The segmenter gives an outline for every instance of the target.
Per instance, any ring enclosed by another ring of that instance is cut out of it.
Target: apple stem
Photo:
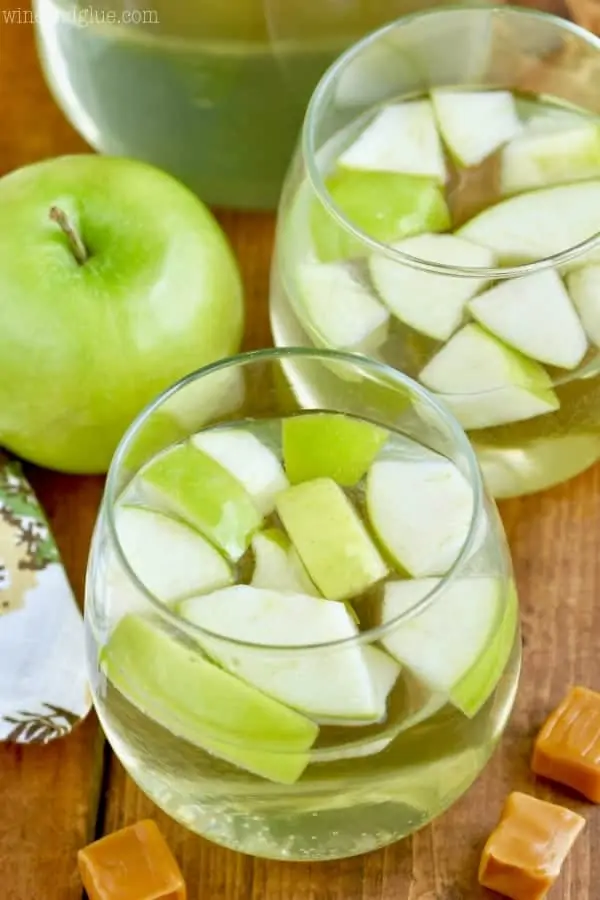
[[[85,264],[89,257],[87,250],[80,235],[65,212],[56,206],[52,206],[49,213],[49,218],[59,226],[68,239],[73,255],[80,266]]]

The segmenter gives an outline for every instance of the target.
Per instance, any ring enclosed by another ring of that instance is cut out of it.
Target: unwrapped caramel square
[[[568,786],[579,792],[592,802],[600,803],[600,694],[583,687],[573,687],[545,723],[536,739],[532,761],[532,770],[537,774]]]
[[[482,885],[515,900],[542,900],[559,876],[562,865],[575,840],[585,824],[585,819],[567,809],[515,791],[507,798],[499,824],[489,837],[482,854],[479,872],[479,880]]]
[[[183,877],[176,861],[157,826],[153,820],[144,820],[109,835],[87,846],[78,853],[78,865],[83,884],[90,900],[186,900],[186,889]]]

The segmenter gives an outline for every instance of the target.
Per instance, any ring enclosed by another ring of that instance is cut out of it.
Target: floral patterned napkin
[[[20,465],[0,451],[0,740],[24,743],[46,743],[67,734],[88,713],[91,703],[86,677],[83,621],[67,579],[47,522],[32,489],[24,477]]]

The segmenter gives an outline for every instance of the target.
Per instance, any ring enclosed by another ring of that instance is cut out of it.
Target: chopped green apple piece
[[[355,485],[363,476],[390,436],[386,429],[344,414],[317,412],[286,418],[282,426],[282,437],[284,466],[290,482],[296,484],[318,478],[332,478],[338,485],[350,487]]]
[[[523,126],[517,113],[514,96],[508,91],[455,91],[441,88],[431,92],[432,102],[442,136],[453,157],[463,166],[475,166],[521,132]]]
[[[298,285],[303,304],[310,320],[318,334],[321,343],[326,346],[364,352],[374,350],[384,342],[387,336],[389,317],[389,312],[373,295],[371,291],[344,264],[310,262],[301,265],[298,270]]]
[[[168,603],[190,595],[214,590],[230,585],[233,581],[232,571],[228,563],[214,547],[198,532],[186,525],[158,512],[140,507],[119,505],[116,510],[116,526],[117,534],[124,556],[141,583],[157,598]]]
[[[555,411],[560,404],[548,374],[541,365],[510,348],[476,324],[468,324],[453,336],[429,362],[420,373],[421,382],[440,397],[465,429],[484,428],[524,420]]]
[[[468,535],[473,514],[473,492],[468,482],[455,464],[441,457],[435,458],[432,453],[432,461],[381,460],[374,463],[368,474],[366,493],[367,511],[372,526],[385,550],[399,567],[414,577],[444,574],[455,562]]]
[[[352,224],[373,239],[383,243],[391,243],[414,234],[444,231],[451,227],[450,213],[441,187],[431,178],[387,172],[369,172],[339,169],[326,179],[326,187],[332,201]],[[365,256],[365,246],[352,232],[341,226],[316,198],[311,206],[311,230],[316,253],[321,262],[327,262]]]
[[[579,315],[584,328],[589,338],[596,346],[600,348],[600,265],[590,265],[575,270],[567,276],[567,288]]]
[[[312,580],[324,596],[331,600],[345,600],[359,595],[387,575],[387,568],[350,501],[339,486],[330,478],[318,478],[292,487],[278,496],[276,509]]]
[[[584,330],[561,278],[555,270],[549,269],[519,278],[508,279],[495,285],[470,302],[469,310],[477,321],[500,339],[525,355],[541,362],[571,370],[579,365],[587,351],[587,340]]]
[[[113,686],[146,715],[179,737],[230,763],[275,782],[289,784],[297,781],[310,761],[309,751],[318,736],[318,726],[303,716],[219,668],[176,639],[153,621],[137,615],[128,615],[120,621],[101,654],[101,665]]]
[[[369,260],[369,269],[373,283],[379,295],[394,316],[416,330],[434,339],[446,341],[462,322],[465,303],[487,284],[486,279],[453,277],[418,269],[380,254],[373,254]],[[395,249],[418,259],[458,267],[486,268],[495,265],[495,258],[492,251],[455,236],[447,234],[422,234],[394,244]]]
[[[491,638],[490,642],[471,667],[454,686],[452,690],[452,702],[470,716],[474,716],[493,691],[506,666],[512,650],[518,625],[518,600],[515,586],[511,583],[503,608],[500,621]]]
[[[139,476],[145,495],[150,499],[151,503],[180,518],[199,531],[234,561],[241,557],[249,545],[252,535],[261,525],[261,517],[251,497],[237,479],[210,456],[186,442],[177,446],[158,457],[140,472]]]
[[[363,653],[370,671],[373,684],[381,706],[385,707],[388,697],[397,681],[401,668],[397,660],[380,648],[372,645],[365,645],[363,648]]]
[[[508,660],[514,640],[516,624],[516,601],[512,594],[505,602],[499,581],[495,578],[473,576],[452,581],[422,610],[393,625],[394,620],[409,613],[440,583],[439,579],[430,578],[391,582],[385,586],[382,619],[391,628],[382,641],[388,652],[434,690],[444,692],[450,701],[468,716],[474,716],[489,697]]]
[[[365,171],[377,171],[428,176],[444,184],[447,178],[446,165],[432,106],[428,99],[389,105],[383,108],[352,145],[339,156],[339,164],[344,167]]]
[[[253,500],[258,510],[263,516],[271,513],[274,508],[276,495],[289,486],[281,465],[274,452],[248,431],[223,427],[200,432],[191,438],[191,443],[199,450],[211,457],[241,483]]]
[[[529,261],[546,258],[579,244],[600,231],[600,180],[596,180],[533,191],[508,198],[480,213],[460,228],[457,234],[466,239],[494,250],[500,262]]]
[[[553,128],[549,124],[542,129],[538,121],[527,127],[524,132],[503,149],[501,159],[501,190],[505,195],[560,184],[600,177],[600,126],[596,120],[580,118],[567,124],[559,119]]]
[[[207,654],[229,671],[278,700],[318,720],[377,722],[385,716],[385,700],[380,689],[383,678],[390,679],[389,670],[373,672],[361,645],[352,642],[348,647],[327,647],[329,642],[357,637],[357,627],[344,604],[305,595],[278,592],[238,585],[218,592],[183,601],[179,608],[182,617],[204,630],[195,636]],[[265,645],[278,645],[287,649],[269,650]],[[220,638],[229,638],[242,643],[231,643]]]
[[[524,442],[517,433],[512,446],[485,444],[474,440],[474,445],[486,485],[495,498],[502,499],[543,491],[568,480],[589,468],[600,459],[600,433],[583,433],[579,434],[557,434]]]
[[[253,587],[293,593],[301,593],[319,597],[317,589],[311,581],[296,551],[283,531],[276,529],[270,529],[255,535],[252,541],[252,549],[254,554],[255,566],[251,581]]]
[[[138,430],[132,434],[127,446],[123,461],[123,465],[134,474],[147,462],[157,454],[186,438],[187,434],[186,429],[160,407],[149,413],[147,417],[141,422]]]

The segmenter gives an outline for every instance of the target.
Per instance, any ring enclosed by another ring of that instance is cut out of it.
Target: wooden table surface
[[[531,498],[503,503],[502,513],[514,557],[522,605],[524,665],[517,705],[499,750],[472,789],[442,818],[404,842],[370,855],[327,864],[276,863],[253,859],[216,847],[172,822],[139,792],[105,744],[94,714],[71,736],[46,747],[0,746],[0,900],[81,900],[82,892],[76,869],[76,851],[92,839],[146,816],[155,816],[172,846],[187,878],[190,900],[482,900],[493,896],[476,885],[476,869],[483,842],[494,825],[506,793],[516,788],[566,804],[584,815],[589,823],[566,863],[551,900],[598,900],[600,896],[600,811],[559,789],[537,782],[528,769],[532,740],[542,720],[573,682],[600,688],[600,465],[569,484]],[[86,149],[55,106],[43,82],[34,51],[31,26],[6,24],[1,17],[10,4],[0,2],[0,176],[30,161]],[[29,474],[48,513],[73,586],[82,600],[88,544],[102,488],[101,479],[69,477],[29,468]],[[247,287],[247,348],[270,344],[267,310],[268,267],[273,233],[272,216],[226,213],[219,216],[239,258]]]

